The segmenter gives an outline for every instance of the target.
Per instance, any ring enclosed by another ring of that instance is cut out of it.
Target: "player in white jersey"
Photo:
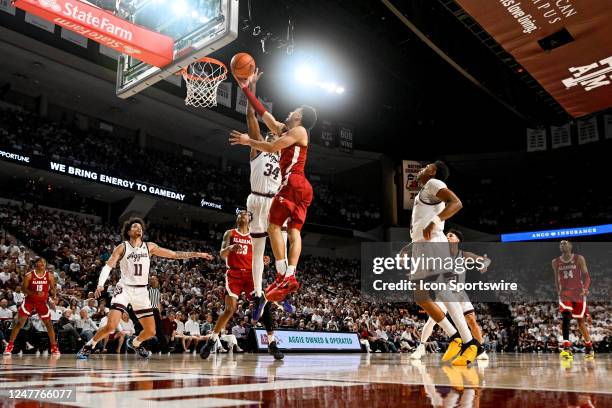
[[[460,258],[467,259],[481,260],[484,266],[480,269],[478,269],[480,273],[485,273],[491,262],[486,256],[482,256],[459,249],[458,243],[463,241],[463,235],[459,230],[452,229],[447,232],[446,236],[449,242],[451,256],[456,259]],[[458,301],[467,323],[474,338],[480,343],[482,343],[482,331],[476,319],[474,308],[465,291],[457,292]],[[411,359],[420,359],[426,353],[425,345],[432,333],[436,322],[433,318],[429,317],[422,329],[420,343],[415,352],[411,354]],[[459,283],[465,283],[466,273],[454,274],[453,277]],[[480,347],[477,359],[489,359],[485,351]],[[436,305],[441,309],[443,313],[447,313],[446,307],[442,301],[435,301]]]
[[[417,181],[422,188],[415,198],[412,214],[410,231],[412,240],[412,258],[435,259],[442,260],[442,262],[435,262],[433,267],[427,262],[421,262],[417,268],[411,271],[411,280],[434,281],[441,275],[452,272],[444,269],[437,269],[436,265],[445,264],[444,260],[451,258],[448,241],[444,233],[444,221],[450,218],[462,208],[462,204],[456,194],[449,189],[444,181],[448,178],[449,168],[441,161],[436,161],[423,168],[417,175]],[[438,305],[430,297],[428,291],[416,289],[415,294],[415,300],[442,328],[450,338],[450,343],[442,358],[443,362],[453,360],[452,365],[466,365],[474,361],[477,355],[479,344],[472,336],[466,322],[460,305],[449,291],[437,294],[443,301],[456,327],[452,325]]]
[[[96,299],[100,296],[104,288],[105,283],[114,267],[119,262],[121,277],[115,289],[114,295],[111,301],[111,309],[107,317],[107,324],[99,329],[91,340],[85,344],[77,354],[77,358],[86,359],[95,347],[96,343],[110,334],[119,323],[123,312],[127,312],[127,308],[130,303],[143,328],[143,329],[135,339],[128,341],[127,345],[142,357],[149,357],[151,353],[143,347],[142,343],[155,335],[155,322],[147,288],[149,279],[150,261],[151,256],[174,259],[203,258],[207,260],[212,260],[214,256],[203,252],[183,252],[170,250],[160,247],[154,243],[143,241],[145,224],[141,218],[132,218],[123,223],[122,237],[126,240],[117,246],[101,272],[95,294]]]
[[[282,178],[280,172],[280,152],[269,153],[250,148],[250,184],[251,192],[247,199],[247,210],[251,215],[250,231],[252,239],[253,256],[252,261],[252,270],[254,289],[254,309],[252,319],[255,323],[262,315],[266,302],[262,286],[264,266],[264,255],[268,226],[269,211],[274,197],[279,190]],[[257,118],[253,107],[248,102],[247,107],[247,125],[249,138],[256,140],[263,140]],[[254,78],[250,85],[251,92],[255,93],[256,83],[262,74],[257,69]],[[266,136],[266,141],[272,141],[278,137],[270,131]],[[287,242],[287,229],[286,222],[282,229],[283,239]],[[287,311],[293,311],[287,300],[283,305]]]

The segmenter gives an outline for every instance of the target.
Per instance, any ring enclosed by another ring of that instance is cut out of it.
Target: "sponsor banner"
[[[547,149],[546,136],[546,129],[531,129],[527,128],[527,152],[541,151],[545,151]]]
[[[42,29],[51,33],[54,33],[55,29],[55,24],[49,21],[27,12],[25,15],[25,22],[26,22]]]
[[[610,16],[610,2],[599,0],[457,0],[458,4],[468,13],[508,52],[574,117],[580,117],[612,106],[612,24],[609,24]]]
[[[581,236],[586,236],[602,234],[612,233],[612,224],[593,226],[573,228],[524,232],[504,234],[501,235],[501,241],[504,242],[527,241],[535,240],[556,239],[564,239]]]
[[[358,334],[351,332],[323,332],[290,330],[275,330],[274,334],[279,348],[284,351],[338,351],[361,352],[361,347]],[[268,339],[266,330],[257,328],[255,330],[256,341],[259,351],[266,351],[268,346]]]
[[[75,33],[75,32],[66,29],[66,28],[62,27],[61,32],[61,37],[66,40],[71,42],[84,48],[87,48],[88,41],[87,38]]]
[[[560,126],[551,126],[551,131],[552,147],[553,149],[563,147],[571,146],[571,140],[570,123]]]
[[[612,114],[605,114],[607,115],[603,115],[604,126],[604,130],[606,139],[612,139]]]
[[[597,122],[596,117],[592,117],[585,120],[581,120],[577,122],[578,136],[578,142],[580,145],[588,143],[595,142],[599,140],[599,135],[597,127]]]
[[[336,146],[335,131],[333,124],[329,121],[325,120],[322,121],[320,138],[320,144],[328,148],[332,148]]]
[[[419,189],[418,183],[416,177],[418,173],[424,166],[418,161],[404,160],[402,165],[403,181],[403,207],[405,210],[409,210],[413,208],[415,198],[418,193]]]
[[[339,131],[338,146],[341,150],[349,153],[353,153],[353,134],[354,136],[353,128],[350,126],[341,124],[339,127]]]
[[[217,90],[217,103],[231,109],[231,103],[232,87],[230,82],[221,82]]]
[[[159,67],[164,67],[173,61],[173,54],[174,40],[170,37],[151,31],[122,19],[104,10],[77,0],[15,0],[14,5],[19,8],[38,17],[60,26],[117,51],[131,56],[146,63]]]
[[[59,160],[51,160],[43,156],[38,155],[34,156],[20,154],[0,149],[0,160],[7,161],[52,172],[90,181],[94,183],[108,185],[129,190],[140,193],[215,210],[226,211],[222,203],[208,201],[204,199],[200,199],[194,191],[177,191],[137,180],[104,173],[92,168],[65,164]]]
[[[16,9],[12,4],[12,0],[0,0],[0,10],[5,12],[14,16],[16,13]]]

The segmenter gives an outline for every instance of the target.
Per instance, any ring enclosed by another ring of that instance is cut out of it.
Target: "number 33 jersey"
[[[143,241],[141,245],[137,247],[132,246],[129,241],[124,241],[125,251],[124,255],[119,264],[121,273],[121,282],[127,285],[138,286],[148,285],[150,265],[150,254],[146,242]]]
[[[281,184],[280,161],[280,155],[277,153],[260,152],[254,159],[250,161],[250,167],[251,171],[250,176],[250,181],[251,191],[256,193],[273,195],[277,193]]]
[[[235,251],[230,252],[227,257],[227,265],[228,269],[247,270],[252,270],[252,242],[250,234],[242,234],[234,228],[231,232],[229,245],[238,244],[240,247]]]

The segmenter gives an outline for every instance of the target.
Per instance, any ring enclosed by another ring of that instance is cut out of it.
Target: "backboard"
[[[124,18],[131,22],[170,37],[174,39],[174,61],[166,67],[160,68],[142,62],[125,54],[121,55],[118,62],[116,93],[121,98],[127,98],[143,90],[161,80],[176,73],[194,61],[211,53],[225,46],[237,38],[238,34],[238,26],[239,0],[133,0],[130,14]]]

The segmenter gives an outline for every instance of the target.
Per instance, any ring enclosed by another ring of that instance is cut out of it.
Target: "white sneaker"
[[[26,349],[29,350],[33,349],[35,347],[32,345],[28,342],[26,342]]]
[[[40,350],[37,350],[35,354],[37,357],[41,355]]]
[[[426,354],[426,350],[425,345],[421,343],[417,348],[410,356],[411,359],[415,360],[419,360]]]
[[[238,346],[236,346],[236,351],[240,353],[244,352],[245,351]]]
[[[47,351],[49,350],[45,349],[42,354],[44,357],[47,357],[49,352]]]
[[[477,359],[478,360],[489,360],[489,357],[485,351],[483,351],[483,353],[478,356]]]

